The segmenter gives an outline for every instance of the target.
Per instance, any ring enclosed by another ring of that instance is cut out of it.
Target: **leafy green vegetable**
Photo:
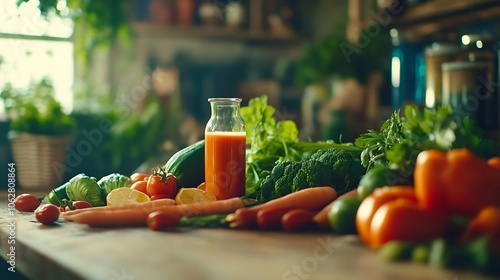
[[[327,150],[319,150],[310,156],[305,158],[301,162],[287,161],[282,161],[276,164],[269,174],[263,179],[256,189],[255,197],[262,203],[288,194],[306,188],[321,186],[332,186],[340,195],[357,187],[359,181],[365,170],[362,166],[359,159],[359,152],[353,152],[332,148]]]
[[[101,190],[96,180],[96,178],[87,176],[85,174],[81,173],[70,179],[66,191],[69,198],[73,201],[86,201],[93,206],[104,206],[105,202],[101,194]]]
[[[7,110],[11,119],[11,127],[13,131],[47,135],[65,135],[71,133],[75,126],[75,122],[74,118],[64,112],[60,104],[55,98],[53,86],[50,81],[46,79],[42,79],[39,83],[30,85],[29,89],[25,90],[14,89],[8,84],[2,89],[0,97],[6,100]]]
[[[131,187],[131,183],[130,178],[124,175],[117,173],[113,173],[111,174],[103,177],[97,182],[101,190],[103,197],[107,196],[113,189],[125,187]]]
[[[445,106],[434,109],[419,110],[417,106],[405,106],[404,116],[400,116],[400,110],[396,110],[389,119],[384,122],[380,131],[370,130],[355,140],[355,146],[363,149],[361,156],[362,164],[369,170],[375,166],[390,166],[409,176],[413,173],[413,169],[417,155],[423,150],[434,149],[445,151],[456,148],[468,148],[480,156],[487,158],[498,154],[498,148],[492,140],[482,137],[482,131],[474,125],[468,117],[462,117],[454,113],[451,107]]]
[[[349,144],[340,144],[332,141],[324,142],[298,142],[298,130],[295,123],[290,120],[277,121],[274,117],[275,109],[271,106],[267,105],[267,96],[264,95],[259,97],[251,99],[248,106],[241,107],[241,115],[244,121],[247,135],[247,144],[251,145],[247,153],[247,164],[246,179],[247,193],[252,195],[259,191],[258,187],[260,184],[278,162],[285,161],[299,161],[317,151],[331,148],[335,148],[350,151],[362,151],[351,143]]]

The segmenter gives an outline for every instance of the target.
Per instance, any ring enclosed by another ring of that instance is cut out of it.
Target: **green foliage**
[[[115,189],[125,187],[131,187],[131,181],[129,177],[118,173],[113,173],[103,177],[97,182],[101,190],[104,199],[113,189]]]
[[[298,142],[298,130],[295,123],[290,120],[277,121],[274,117],[275,109],[271,106],[267,104],[267,96],[264,95],[250,100],[249,105],[241,108],[241,115],[244,121],[247,134],[247,144],[250,144],[250,148],[247,154],[247,162],[246,179],[247,193],[251,194],[257,191],[257,187],[278,162],[283,161],[300,161],[305,157],[319,150],[332,148],[336,148],[351,151],[360,151],[360,149],[350,144],[340,144],[332,141],[328,142]]]
[[[59,102],[57,102],[54,96],[54,90],[51,82],[46,79],[42,79],[39,83],[35,84],[32,83],[28,90],[21,90],[12,88],[9,84],[1,91],[0,97],[4,99],[7,111],[11,120],[11,129],[15,131],[37,134],[48,135],[66,135],[72,132],[75,126],[75,121],[71,116],[64,112]]]
[[[377,165],[386,166],[391,166],[404,173],[412,174],[417,155],[423,150],[434,149],[445,151],[456,148],[468,148],[480,156],[487,158],[499,154],[499,147],[492,140],[484,138],[480,129],[475,126],[471,119],[457,115],[450,107],[445,106],[434,109],[427,109],[421,110],[415,106],[406,106],[402,117],[399,110],[395,111],[389,119],[385,121],[381,127],[380,131],[370,130],[355,140],[355,146],[363,149],[361,156],[362,164],[369,169]]]
[[[381,32],[375,36],[370,36],[362,29],[360,43],[352,43],[347,40],[346,33],[346,21],[341,21],[332,31],[329,35],[316,42],[310,41],[305,42],[302,48],[302,54],[301,59],[298,64],[296,79],[297,84],[303,86],[314,83],[322,82],[335,76],[340,78],[351,77],[355,77],[361,84],[365,83],[369,74],[375,71],[389,72],[390,52],[389,47],[391,43],[388,32]]]
[[[93,206],[104,206],[106,203],[101,194],[101,190],[96,180],[96,178],[87,176],[85,174],[81,173],[70,179],[66,189],[67,196],[73,201],[85,201],[89,203]]]
[[[97,47],[104,46],[110,46],[114,40],[130,37],[131,32],[128,22],[128,18],[130,14],[130,9],[131,1],[125,0],[101,1],[103,0],[67,0],[67,5],[70,10],[69,14],[75,24],[75,31],[74,35],[75,41],[75,55],[87,65],[90,63],[92,51]],[[59,15],[60,13],[57,9],[57,4],[59,0],[39,0],[39,9],[42,15],[48,15],[49,12],[54,12]],[[18,0],[18,5],[29,0]]]
[[[312,155],[299,162],[289,161],[282,161],[276,164],[269,174],[261,181],[255,196],[261,202],[268,201],[288,194],[306,188],[321,186],[332,186],[340,195],[357,187],[359,181],[365,170],[362,166],[359,159],[359,152],[331,148],[327,150],[319,150]]]

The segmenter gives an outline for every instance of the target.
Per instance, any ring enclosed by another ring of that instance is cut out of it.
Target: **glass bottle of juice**
[[[241,196],[245,194],[246,135],[244,123],[240,115],[240,107],[241,99],[237,98],[208,98],[211,106],[211,117],[206,125],[205,134],[205,177],[206,191],[214,195],[218,200]]]

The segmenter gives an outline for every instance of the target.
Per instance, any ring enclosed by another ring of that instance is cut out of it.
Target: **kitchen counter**
[[[15,268],[30,279],[40,279],[138,280],[173,279],[177,280],[232,279],[288,279],[292,280],[315,279],[396,279],[415,280],[428,279],[445,280],[464,279],[485,280],[494,278],[469,272],[438,269],[421,264],[407,263],[390,263],[380,260],[375,252],[364,247],[356,236],[338,236],[328,233],[293,233],[237,230],[225,229],[180,229],[162,232],[157,232],[144,228],[131,228],[97,229],[61,220],[52,226],[44,226],[35,221],[34,213],[25,213],[14,211],[11,216],[4,196],[0,204],[0,232],[1,256],[6,259],[11,250],[10,246],[14,246]],[[16,240],[14,245],[8,245],[9,238]],[[15,226],[15,232],[9,232],[9,226]]]

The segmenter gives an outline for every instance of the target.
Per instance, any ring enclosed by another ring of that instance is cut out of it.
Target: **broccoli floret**
[[[310,160],[303,163],[303,170],[306,175],[308,186],[312,187],[321,186],[333,186],[333,183],[334,171],[327,163],[316,160]]]
[[[271,173],[265,177],[262,181],[260,185],[260,196],[258,197],[259,201],[264,202],[272,199],[277,194],[275,190],[276,182],[284,176],[286,167],[293,162],[287,161],[283,161],[276,164],[271,171]]]
[[[301,168],[294,177],[293,179],[292,186],[292,192],[293,192],[309,187],[309,185],[307,181],[307,175],[304,169]]]
[[[271,193],[274,191],[275,181],[270,174],[264,178],[260,184],[260,194],[257,198],[258,200],[263,202],[271,199]]]
[[[324,151],[319,155],[318,160],[328,165],[332,172],[332,183],[339,194],[341,194],[357,187],[358,184],[361,177],[365,172],[365,168],[361,164],[359,157],[359,153],[332,148]]]
[[[276,164],[269,175],[260,183],[260,201],[264,202],[305,188],[321,186],[331,186],[340,194],[344,193],[356,187],[365,171],[360,162],[358,152],[348,151],[333,148],[331,149],[318,151],[300,162],[286,161],[282,161]]]
[[[301,169],[302,163],[298,162],[288,162],[288,163],[285,168],[284,173],[276,182],[275,185],[275,189],[272,193],[271,195],[272,199],[278,198],[283,196],[292,192],[292,189],[293,179],[299,170]]]
[[[303,162],[311,160],[318,160],[322,161],[322,156],[327,153],[327,150],[319,150],[314,153],[306,157],[302,160]]]

